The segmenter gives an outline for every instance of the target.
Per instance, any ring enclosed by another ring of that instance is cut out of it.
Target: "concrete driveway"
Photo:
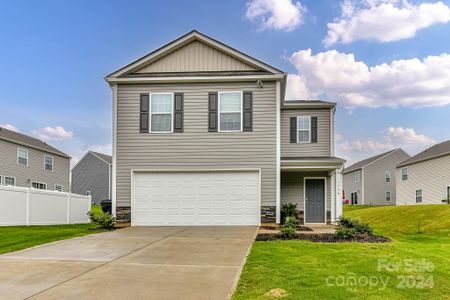
[[[233,292],[247,254],[257,231],[257,227],[134,227],[61,241],[7,254],[0,255],[0,299],[176,299],[227,299]]]

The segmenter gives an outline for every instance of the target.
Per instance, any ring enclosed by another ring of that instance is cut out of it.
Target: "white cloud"
[[[356,60],[353,54],[341,53],[335,50],[331,50],[313,55],[310,49],[296,52],[290,57],[291,63],[297,68],[298,75],[305,87],[304,89],[315,95],[325,94],[335,101],[339,102],[349,109],[360,106],[371,107],[387,106],[392,107],[402,106],[421,107],[441,106],[450,104],[450,54],[443,54],[436,56],[428,56],[421,60],[417,58],[398,60],[369,67],[364,62]],[[292,91],[297,88],[287,87]]]
[[[316,98],[317,95],[315,95],[306,87],[305,80],[299,75],[293,74],[289,74],[287,78],[286,94],[285,98],[288,99],[295,99],[300,100],[307,99]]]
[[[391,144],[399,146],[408,146],[412,145],[429,146],[436,143],[436,141],[422,134],[417,134],[412,128],[394,127],[388,127],[384,132],[386,141]]]
[[[346,0],[341,3],[341,17],[328,24],[328,33],[323,42],[326,48],[336,43],[348,44],[354,41],[361,40],[374,40],[382,42],[389,42],[414,37],[418,30],[440,23],[446,23],[450,21],[450,8],[442,2],[430,3],[423,3],[415,5],[406,0],[402,1],[390,0],[352,1]]]
[[[381,140],[377,141],[371,138],[360,140],[346,141],[338,144],[338,155],[347,158],[347,166],[353,163],[369,156],[378,154],[397,148],[401,148],[411,154],[416,153],[435,144],[435,140],[422,134],[416,133],[414,129],[410,128],[396,127],[389,127],[381,132]]]
[[[20,130],[16,127],[14,125],[8,124],[4,124],[0,125],[0,127],[13,131],[18,132],[20,132]]]
[[[65,140],[70,139],[72,138],[74,134],[70,131],[66,131],[63,127],[59,126],[55,126],[57,127],[47,127],[32,131],[32,134],[38,138],[44,141],[55,140]]]
[[[260,30],[271,29],[290,31],[292,31],[303,23],[303,15],[306,11],[306,8],[299,2],[292,3],[292,0],[252,0],[247,3],[247,7],[246,16],[249,20],[258,22]]]

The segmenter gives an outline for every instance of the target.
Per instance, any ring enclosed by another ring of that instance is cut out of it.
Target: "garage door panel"
[[[259,172],[237,171],[233,172],[173,172],[136,173],[134,178],[133,225],[182,225],[186,226],[205,225],[258,225],[260,216],[259,191]]]

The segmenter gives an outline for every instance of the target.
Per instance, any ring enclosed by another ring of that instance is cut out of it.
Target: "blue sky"
[[[360,0],[350,1],[322,0],[189,1],[42,1],[2,1],[0,13],[0,109],[0,125],[10,124],[21,131],[41,138],[78,159],[89,149],[110,152],[111,136],[111,91],[103,77],[122,66],[191,30],[195,29],[296,76],[296,85],[290,81],[291,97],[328,99],[339,103],[336,120],[337,152],[351,162],[394,147],[403,147],[412,154],[438,142],[450,139],[450,55],[450,18],[447,14],[450,1],[431,1]],[[364,20],[371,14],[377,22],[368,25]],[[408,16],[403,19],[396,17],[396,12]],[[336,37],[331,41],[324,42],[329,35]],[[305,84],[307,91],[297,87]],[[333,31],[328,24],[335,24]]]

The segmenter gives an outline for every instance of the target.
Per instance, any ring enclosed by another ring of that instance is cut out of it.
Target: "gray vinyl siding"
[[[31,187],[31,183],[33,181],[47,184],[47,190],[54,190],[54,184],[61,184],[65,192],[69,192],[69,179],[70,161],[68,158],[27,147],[10,142],[0,140],[0,176],[2,176],[2,182],[4,182],[4,177],[15,177],[16,181],[16,186],[21,187]],[[28,150],[28,166],[19,165],[17,162],[17,148],[22,148]],[[44,156],[47,155],[53,157],[54,162],[53,171],[48,171],[44,170]]]
[[[364,205],[395,205],[396,197],[396,175],[395,177],[397,163],[398,164],[409,158],[408,154],[401,150],[398,150],[364,167]],[[391,180],[388,184],[385,180],[385,171],[391,171]],[[385,192],[390,190],[391,194],[391,201],[386,201]]]
[[[287,110],[281,110],[281,157],[311,157],[332,156],[331,151],[331,109],[327,108],[323,109],[309,109]],[[318,130],[317,143],[290,143],[290,118],[298,116],[313,116],[318,117]]]
[[[416,204],[415,194],[417,189],[422,189],[423,199],[421,204],[442,204],[442,200],[446,199],[447,195],[447,187],[450,186],[450,155],[441,157],[405,166],[403,166],[408,168],[408,178],[405,182],[401,178],[401,171],[402,167],[397,168],[396,172],[397,184],[397,205],[412,205]]]
[[[261,205],[274,206],[276,202],[276,89],[275,82],[264,82],[264,88],[257,88],[255,82],[249,83],[164,84],[118,85],[117,108],[117,144],[116,155],[117,165],[117,207],[129,207],[131,203],[131,181],[130,174],[132,169],[167,169],[171,170],[190,169],[215,169],[260,168],[262,173],[261,184]],[[148,92],[184,92],[184,132],[163,134],[139,133],[139,105],[140,93]],[[253,91],[253,132],[208,132],[208,93],[218,91]]]
[[[303,212],[304,208],[304,177],[326,177],[326,210],[331,212],[331,181],[330,177],[326,171],[325,173],[319,172],[310,173],[300,172],[282,172],[281,175],[281,203],[283,204],[292,203],[297,204],[297,209]]]
[[[91,191],[92,197],[92,201],[98,205],[101,201],[110,198],[110,188],[109,179],[110,181],[109,173],[110,165],[106,163],[91,153],[87,153],[83,158],[72,170],[72,192],[75,193],[85,195],[87,191]]]
[[[365,203],[363,203],[362,194],[362,180],[363,174],[361,169],[348,173],[344,174],[343,175],[343,185],[345,196],[345,200],[349,200],[349,203],[351,203],[351,194],[355,192],[357,193],[357,197],[358,205],[361,205]],[[361,179],[359,183],[355,183],[355,172],[358,172],[356,171],[361,171]]]
[[[243,62],[205,44],[199,41],[195,41],[186,45],[149,65],[142,68],[137,73],[181,72],[217,71],[254,71],[255,68]]]

